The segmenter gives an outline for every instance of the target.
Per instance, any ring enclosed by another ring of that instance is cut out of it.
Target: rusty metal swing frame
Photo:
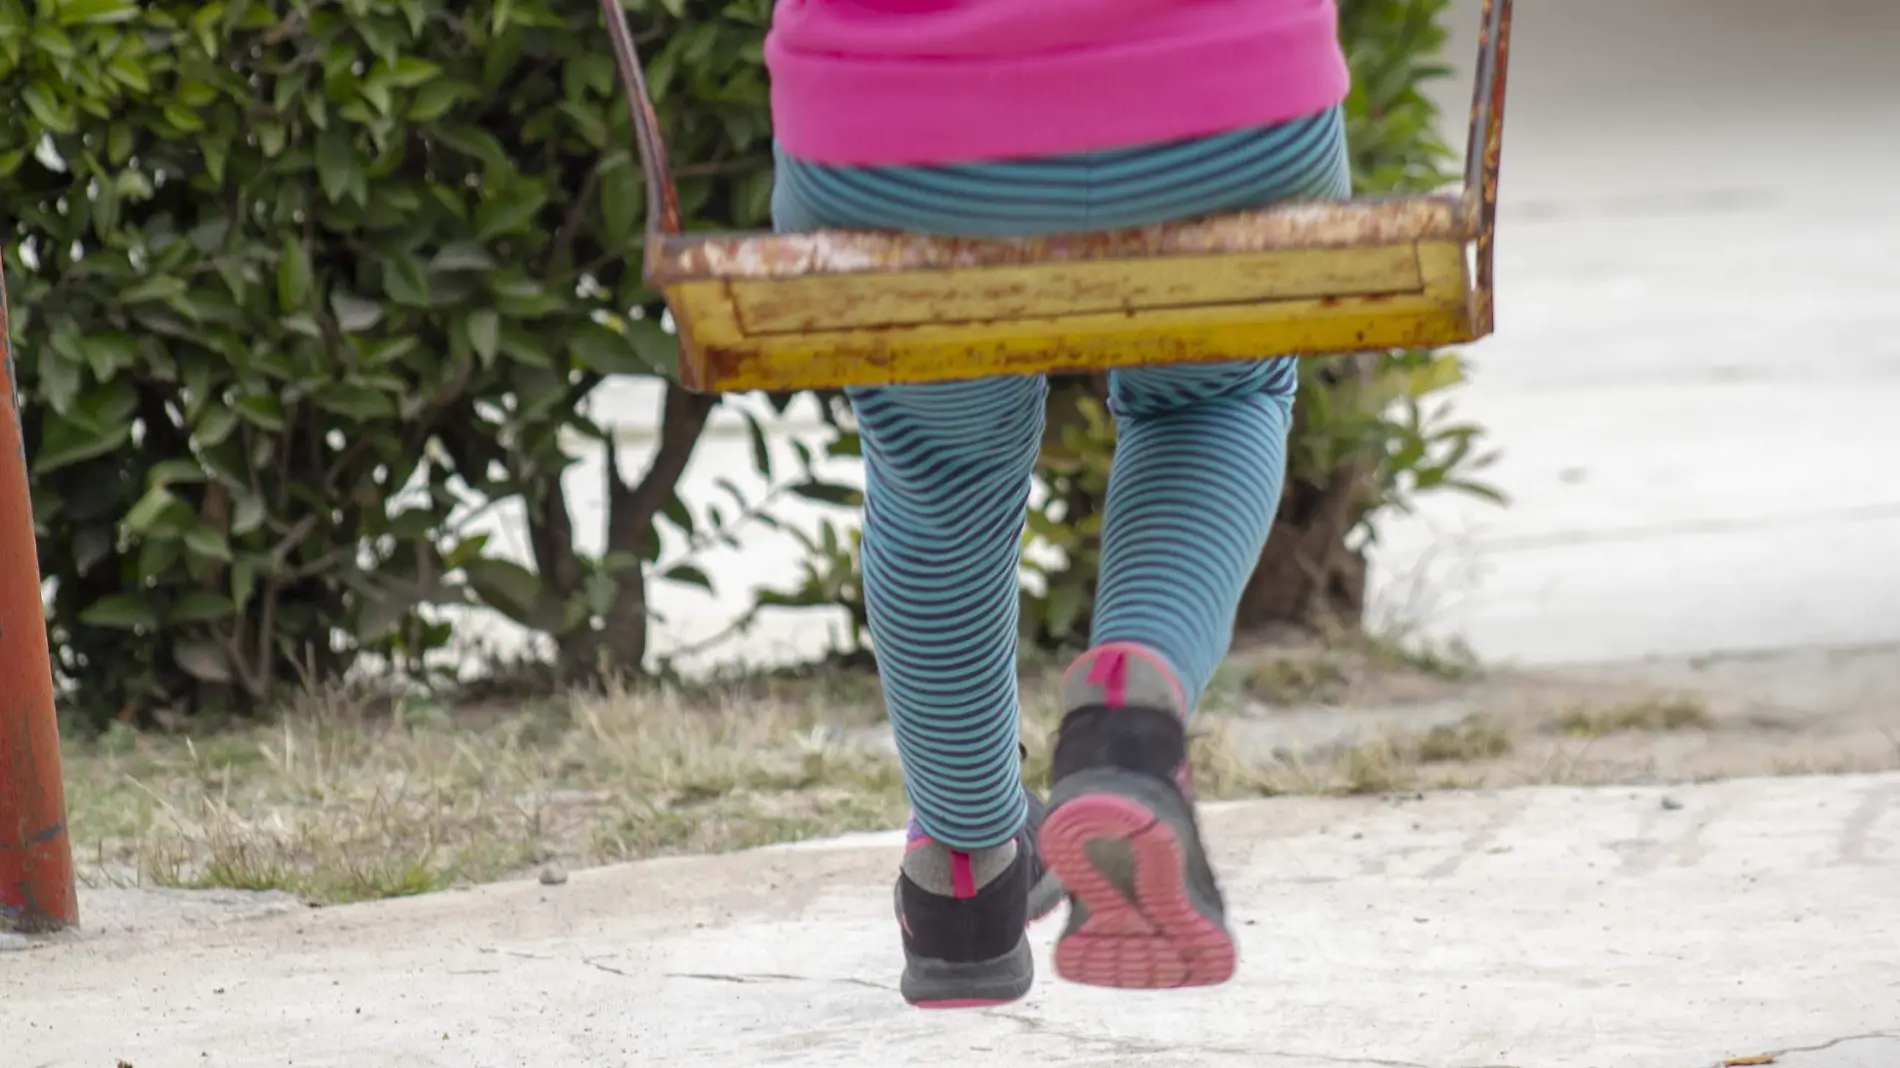
[[[1111,232],[1019,239],[956,239],[881,232],[827,231],[793,234],[685,232],[666,146],[620,0],[601,0],[641,155],[647,202],[644,276],[666,299],[681,339],[680,382],[694,391],[796,390],[1233,359],[1282,354],[1308,355],[1470,343],[1493,330],[1493,246],[1513,0],[1485,0],[1463,180],[1460,192],[1324,203],[1289,203],[1262,210]]]

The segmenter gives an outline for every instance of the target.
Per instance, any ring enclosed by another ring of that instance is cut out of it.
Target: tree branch
[[[629,487],[619,475],[612,441],[607,442],[609,467],[608,552],[638,553],[652,528],[654,518],[671,499],[710,416],[719,398],[690,392],[669,381],[664,396],[659,446],[646,472],[637,486]]]

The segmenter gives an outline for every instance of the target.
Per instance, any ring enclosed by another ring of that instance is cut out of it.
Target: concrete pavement
[[[893,988],[899,960],[887,902],[896,844],[888,835],[718,857],[656,861],[577,873],[565,886],[516,883],[386,903],[276,915],[226,927],[95,938],[0,956],[0,1045],[6,1065],[46,1068],[296,1065],[305,1068],[940,1065],[982,1058],[1005,1065],[1282,1068],[1706,1068],[1728,1059],[1806,1048],[1775,1063],[1796,1068],[1891,1068],[1900,1058],[1900,775],[1739,781],[1677,789],[1533,790],[1389,799],[1287,799],[1213,807],[1207,819],[1244,947],[1240,978],[1214,991],[1133,995],[1066,985],[1045,971],[1030,999],[1006,1009],[941,1015],[907,1010]],[[1054,930],[1038,930],[1043,965]]]

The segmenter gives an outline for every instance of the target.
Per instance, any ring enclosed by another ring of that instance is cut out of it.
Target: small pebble
[[[539,875],[539,883],[550,886],[565,884],[568,880],[568,874],[565,868],[558,863],[550,863],[543,867]]]
[[[1679,810],[1683,808],[1683,802],[1671,796],[1664,796],[1661,800],[1661,807],[1665,810]]]

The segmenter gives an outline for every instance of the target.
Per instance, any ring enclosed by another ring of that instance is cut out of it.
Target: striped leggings
[[[913,813],[925,834],[955,849],[997,846],[1015,834],[1025,816],[1017,763],[1018,571],[1026,504],[1044,425],[1045,381],[1038,375],[852,390],[867,474],[861,564],[871,632]],[[1240,594],[1265,542],[1280,499],[1296,377],[1294,360],[1286,357],[1234,363],[1125,369],[1111,373],[1111,409],[1120,427],[1106,507],[1092,643],[1133,642],[1155,651],[1174,669],[1191,701],[1201,694],[1228,647]],[[1341,113],[1336,109],[1306,119],[1196,140],[1034,160],[931,167],[830,168],[779,156],[772,214],[780,232],[823,228],[884,229],[962,236],[1030,235],[1132,226],[1262,206],[1285,199],[1339,199],[1350,192]]]

